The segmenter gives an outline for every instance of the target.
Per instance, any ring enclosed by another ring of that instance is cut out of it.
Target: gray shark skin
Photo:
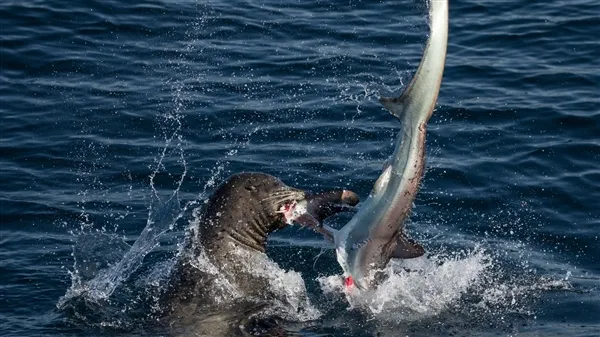
[[[333,239],[336,250],[337,260],[343,269],[347,285],[353,285],[362,290],[376,286],[375,272],[384,268],[391,258],[414,258],[424,254],[424,249],[404,234],[404,222],[408,218],[424,172],[426,125],[436,104],[445,64],[448,34],[448,0],[431,0],[429,4],[429,20],[430,32],[425,51],[418,68],[412,80],[401,96],[394,98],[381,98],[379,102],[401,121],[402,127],[398,135],[394,152],[374,186],[369,196],[348,224],[338,231],[324,226],[321,232]]]

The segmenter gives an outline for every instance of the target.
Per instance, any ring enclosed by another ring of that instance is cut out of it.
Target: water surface
[[[399,94],[419,62],[428,29],[425,2],[316,1],[186,1],[176,2],[52,1],[6,2],[0,3],[1,123],[0,334],[4,336],[143,334],[165,334],[164,330],[145,329],[160,310],[153,300],[195,210],[219,182],[239,171],[260,171],[276,175],[290,185],[317,191],[345,187],[366,197],[392,147],[399,124],[376,100],[381,95]],[[339,268],[332,252],[316,234],[292,228],[274,234],[268,250],[285,285],[305,283],[310,307],[292,314],[280,327],[303,336],[408,336],[452,335],[597,336],[600,330],[600,140],[600,41],[600,6],[593,0],[576,0],[567,2],[451,1],[450,32],[447,62],[438,105],[429,125],[427,173],[407,228],[428,250],[429,258],[411,262],[420,274],[397,272],[366,304],[367,310],[353,310],[339,291]],[[91,289],[99,301],[67,306],[64,301]],[[342,226],[349,216],[332,219],[332,226]]]

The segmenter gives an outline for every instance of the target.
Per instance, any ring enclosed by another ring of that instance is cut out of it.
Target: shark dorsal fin
[[[405,104],[404,105],[405,96],[403,95],[399,97],[381,97],[379,101],[391,114],[401,120],[403,116]]]

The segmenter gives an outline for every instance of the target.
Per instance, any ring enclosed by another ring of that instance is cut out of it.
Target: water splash
[[[348,310],[357,309],[367,313],[378,321],[396,323],[418,323],[441,317],[450,312],[466,321],[478,321],[483,317],[506,320],[506,316],[513,314],[524,316],[536,315],[531,308],[531,301],[539,292],[558,289],[567,290],[571,287],[566,278],[558,279],[547,277],[534,277],[530,275],[514,275],[503,270],[500,261],[479,246],[462,254],[454,254],[450,256],[440,254],[408,260],[392,260],[384,270],[386,278],[376,289],[361,292],[354,289],[346,289],[341,275],[328,276],[317,279],[324,294],[336,296],[342,295],[349,304]]]
[[[205,290],[216,303],[220,304],[233,302],[234,300],[242,297],[242,294],[236,285],[232,284],[228,279],[222,276],[219,270],[209,259],[205,251],[201,246],[194,250],[200,253],[196,256],[192,256],[188,259],[191,263],[191,267],[196,268],[206,275],[210,275],[213,282]]]
[[[235,254],[239,254],[242,259],[247,259],[253,263],[243,265],[247,272],[252,274],[257,277],[267,279],[269,283],[269,293],[273,295],[273,305],[265,313],[275,315],[288,320],[299,321],[305,321],[314,320],[320,317],[321,313],[311,302],[303,279],[301,273],[291,270],[283,270],[277,263],[273,261],[265,254],[250,253],[244,250],[238,250]]]
[[[97,274],[88,280],[89,276],[82,278],[81,266],[80,261],[93,260],[97,256],[89,255],[90,251],[73,249],[75,261],[74,270],[70,272],[72,284],[64,296],[59,299],[56,307],[63,309],[69,307],[70,302],[81,299],[88,303],[99,304],[108,299],[120,285],[132,275],[142,264],[144,257],[154,249],[159,243],[159,238],[173,227],[186,211],[189,203],[182,208],[180,204],[178,195],[187,173],[187,164],[185,160],[182,144],[183,140],[179,133],[182,126],[181,105],[176,105],[174,113],[164,114],[161,118],[169,122],[166,127],[162,122],[165,142],[160,155],[152,172],[149,176],[149,185],[151,189],[151,204],[148,210],[146,225],[133,245],[124,253],[119,261],[106,261],[109,267],[101,269],[96,269]],[[176,182],[176,188],[164,202],[155,184],[155,177],[165,169],[164,162],[175,141],[175,147],[179,154],[179,162],[182,167],[183,171]],[[82,213],[85,221],[82,227],[82,232],[92,225],[84,207],[85,201],[82,207]],[[88,238],[86,234],[80,234],[74,247],[81,247]],[[102,247],[107,251],[113,249],[109,244]],[[97,233],[98,237],[102,237],[104,231]]]
[[[407,319],[415,320],[440,313],[448,304],[456,301],[471,287],[475,286],[480,282],[485,271],[491,265],[483,250],[477,250],[463,258],[456,257],[447,259],[440,264],[436,259],[418,259],[414,261],[392,261],[386,269],[388,278],[377,288],[373,294],[365,294],[352,298],[351,305],[367,306],[372,313],[379,315],[384,312],[392,312],[396,315],[400,315]]]
[[[58,301],[57,308],[62,309],[72,299],[76,297],[84,296],[87,301],[98,303],[109,298],[111,295],[120,284],[130,277],[132,273],[138,269],[144,258],[152,249],[158,245],[158,238],[167,231],[173,228],[173,226],[182,215],[176,192],[164,203],[162,203],[157,206],[151,207],[147,224],[140,236],[131,247],[118,262],[105,269],[101,269],[97,275],[88,281],[83,280],[79,276],[80,266],[75,265],[75,271],[71,272],[72,280],[72,285],[64,296]],[[112,249],[109,245],[104,247]]]
[[[447,259],[441,263],[435,258],[422,258],[400,261],[392,260],[384,271],[387,278],[374,290],[360,292],[353,289],[347,292],[339,275],[320,278],[321,288],[325,293],[336,292],[343,292],[352,308],[363,308],[375,315],[382,316],[391,312],[395,315],[413,319],[419,319],[425,316],[436,315],[448,305],[459,298],[471,287],[480,282],[485,271],[490,265],[489,259],[482,250],[476,250],[463,258],[456,257]]]

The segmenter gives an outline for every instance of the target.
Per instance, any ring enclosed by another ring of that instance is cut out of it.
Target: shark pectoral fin
[[[413,240],[404,236],[402,236],[398,239],[396,248],[392,254],[390,258],[396,258],[407,259],[419,257],[424,255],[425,251],[423,247],[419,244]]]
[[[324,238],[331,242],[335,242],[335,235],[337,234],[338,230],[335,229],[326,225],[322,225],[322,226],[313,229],[317,232],[321,234],[325,237]]]

